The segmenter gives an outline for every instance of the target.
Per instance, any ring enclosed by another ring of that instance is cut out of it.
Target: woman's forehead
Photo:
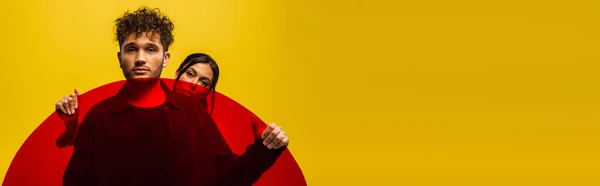
[[[197,63],[189,67],[189,69],[193,69],[197,73],[204,76],[211,77],[212,79],[213,74],[212,70],[210,66],[210,64],[206,63]]]

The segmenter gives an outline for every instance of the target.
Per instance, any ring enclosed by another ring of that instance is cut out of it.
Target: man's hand
[[[69,96],[65,96],[61,99],[55,104],[55,108],[57,111],[58,115],[63,121],[65,125],[65,132],[56,140],[56,144],[59,148],[63,148],[68,146],[73,145],[73,140],[77,129],[79,112],[77,112],[78,106],[79,97],[80,93],[76,88],[73,93]]]
[[[275,123],[270,123],[267,127],[261,136],[263,140],[263,145],[264,145],[269,149],[278,149],[284,146],[288,146],[289,140],[285,133],[280,126],[275,125]]]
[[[80,94],[77,88],[76,88],[72,94],[68,96],[65,96],[61,99],[55,104],[55,109],[58,110],[62,111],[63,114],[72,115],[76,113],[76,109],[78,108],[78,98]]]

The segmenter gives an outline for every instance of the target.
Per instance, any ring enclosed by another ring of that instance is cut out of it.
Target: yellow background
[[[303,170],[309,185],[600,185],[600,179],[600,113],[600,4],[595,1],[534,1],[530,0],[458,1],[427,0],[421,1],[334,1],[302,0],[238,1],[234,0],[204,1],[54,1],[4,0],[0,12],[1,58],[0,135],[0,176],[4,174],[18,148],[27,137],[53,110],[53,104],[77,86],[84,92],[107,83],[123,79],[116,57],[118,46],[114,40],[113,21],[125,11],[143,5],[161,8],[175,23],[175,41],[170,64],[163,73],[163,77],[172,77],[176,68],[186,55],[195,52],[204,52],[214,56],[223,71],[217,89],[240,102],[266,121],[274,121],[283,126],[291,138],[290,148]]]

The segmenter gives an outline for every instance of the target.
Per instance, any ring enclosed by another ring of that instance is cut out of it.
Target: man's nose
[[[143,52],[139,52],[136,57],[135,61],[136,65],[145,64],[146,62],[146,58]]]

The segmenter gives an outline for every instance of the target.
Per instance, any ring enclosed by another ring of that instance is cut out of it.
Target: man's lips
[[[149,71],[149,69],[147,68],[137,67],[133,69],[134,74],[138,75],[142,75],[148,73]]]

